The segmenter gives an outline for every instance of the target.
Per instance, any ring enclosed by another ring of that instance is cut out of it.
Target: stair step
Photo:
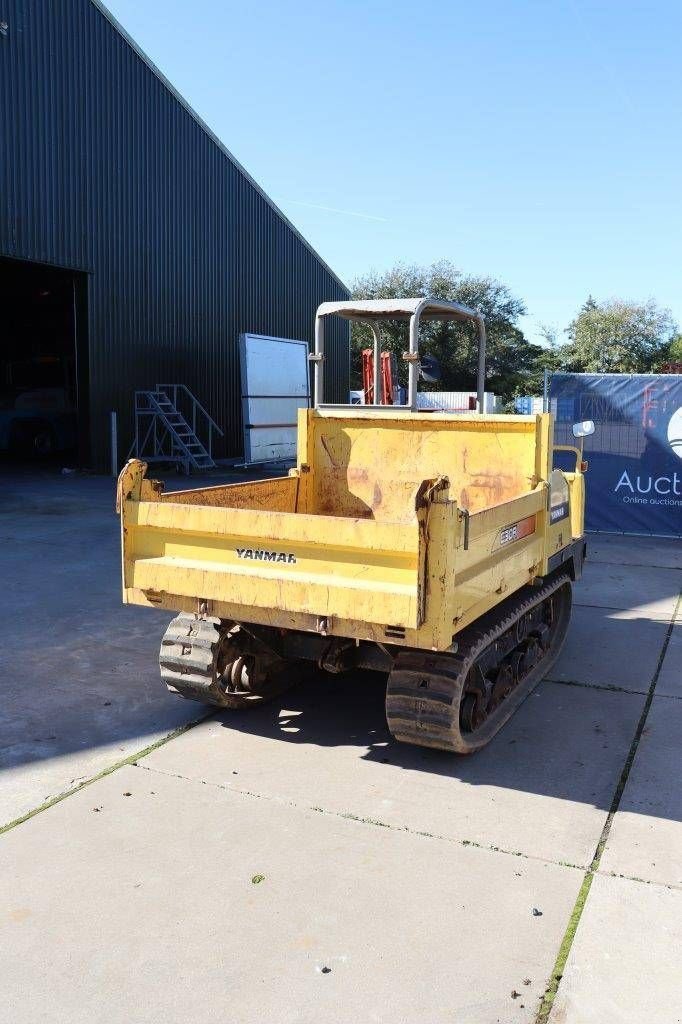
[[[150,390],[139,393],[141,397],[139,403],[136,399],[136,410],[154,415],[162,431],[162,443],[170,447],[170,457],[187,468],[191,466],[199,470],[216,469],[217,464],[189,421],[176,405],[170,394],[161,389]]]

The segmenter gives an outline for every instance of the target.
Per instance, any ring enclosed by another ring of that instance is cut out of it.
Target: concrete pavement
[[[665,1024],[677,1024],[682,1018],[681,982],[679,968],[679,951],[682,946],[682,891],[598,874],[594,878],[588,899],[562,979],[550,1019],[552,1024]]]
[[[175,701],[158,685],[157,657],[159,637],[169,617],[153,610],[141,617],[134,609],[120,606],[119,539],[113,508],[114,482],[102,477],[60,476],[54,473],[18,476],[5,473],[0,483],[0,540],[4,633],[0,654],[3,705],[0,715],[0,827],[168,734],[172,730],[200,717],[204,709]]]
[[[163,1021],[307,1022],[406,1021],[532,1021],[581,880],[577,870],[429,838],[174,777],[141,767],[124,768],[7,834],[3,839],[0,903],[8,914],[3,927],[3,1004],[11,1021],[130,1024],[158,1024]]]
[[[217,714],[166,741],[168,735],[202,717],[204,708],[168,696],[157,681],[157,644],[168,615],[119,607],[117,535],[109,480],[48,477],[10,481],[0,496],[4,621],[10,623],[0,653],[2,687],[0,805],[6,823],[67,792],[72,794],[0,836],[0,979],[6,1016],[13,1022],[165,1022],[386,1022],[484,1024],[513,1021],[679,1023],[682,985],[673,957],[679,943],[682,843],[679,762],[682,739],[682,624],[671,626],[682,579],[682,542],[594,536],[565,651],[553,671],[488,749],[467,760],[395,744],[385,730],[382,678],[368,674],[305,680],[274,704],[243,715]],[[157,741],[157,749],[72,793],[78,786]],[[593,879],[585,904],[576,902],[584,878]]]

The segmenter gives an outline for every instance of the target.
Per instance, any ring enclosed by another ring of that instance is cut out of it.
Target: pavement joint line
[[[106,767],[92,777],[86,779],[75,786],[50,798],[31,810],[5,824],[0,827],[0,837],[6,833],[59,803],[76,794],[122,767],[135,764],[138,760],[145,757],[160,747],[200,724],[216,712],[210,711],[199,718],[180,726],[141,750]]]
[[[648,691],[630,689],[608,684],[598,684],[583,682],[576,680],[563,680],[546,677],[542,682],[547,683],[598,690],[602,691],[622,693],[638,696],[647,696]],[[682,694],[672,694],[654,693],[656,699],[662,699],[682,700]]]
[[[586,871],[586,866],[534,855],[468,839],[461,839],[404,826],[391,824],[371,817],[358,815],[352,812],[333,811],[316,805],[303,805],[292,800],[268,795],[212,781],[194,778],[175,772],[143,764],[133,764],[133,766],[141,768],[148,772],[176,778],[182,781],[211,787],[236,795],[270,802],[304,812],[308,811],[385,829],[391,831],[462,846],[475,848],[531,861],[554,865],[582,872]]]
[[[648,691],[640,690],[633,690],[625,687],[609,684],[605,684],[582,682],[578,680],[570,680],[554,679],[550,677],[546,677],[544,682],[572,687],[578,687],[610,692],[624,693],[634,695],[646,696]]]
[[[148,649],[144,650],[140,647],[132,645],[126,641],[125,644],[125,651],[144,658],[148,662],[150,657],[150,653]],[[14,653],[7,655],[0,654],[0,664],[9,665],[11,670],[13,662],[17,664],[16,671],[20,671],[19,661],[16,654]],[[119,650],[121,645],[110,644],[103,643],[97,646],[96,641],[90,641],[93,651],[97,650],[101,651],[106,649]],[[83,650],[83,644],[79,649]],[[21,670],[26,671],[22,666]]]
[[[680,569],[676,566],[666,566],[656,565],[649,563],[632,563],[614,562],[589,556],[587,560],[588,564],[615,565],[620,567],[625,566],[632,568],[675,569]]]
[[[536,1018],[535,1024],[547,1024],[586,902],[593,879],[598,872],[602,855],[609,837],[612,824],[619,807],[635,758],[647,719],[655,694],[655,689],[673,632],[677,615],[682,605],[682,589],[678,596],[657,663],[624,765],[616,787],[609,811],[597,844],[592,861],[587,870],[561,943],[547,989]]]
[[[664,882],[653,879],[647,879],[636,876],[632,876],[612,871],[603,871],[598,869],[594,873],[606,878],[611,878],[620,879],[647,885],[651,885],[656,887],[678,892],[682,890],[682,883],[678,884]]]
[[[630,606],[626,608],[614,606],[608,606],[593,604],[583,603],[578,600],[573,600],[573,607],[587,608],[604,611],[634,611],[641,610],[643,606]],[[641,620],[655,623],[657,622],[661,623],[666,621],[675,622],[675,610],[673,610],[670,620],[668,620],[664,617],[658,618],[653,618],[646,616]],[[633,621],[631,620],[619,620],[622,621]]]

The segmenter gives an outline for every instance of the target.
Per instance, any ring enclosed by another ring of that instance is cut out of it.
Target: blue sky
[[[531,338],[543,322],[563,329],[587,296],[653,299],[671,309],[681,325],[682,3],[664,0],[650,2],[563,0],[556,2],[354,2],[219,2],[215,0],[108,0],[106,6],[345,282],[370,269],[385,269],[397,262],[424,263],[447,257],[466,272],[496,276],[528,304],[523,327]]]

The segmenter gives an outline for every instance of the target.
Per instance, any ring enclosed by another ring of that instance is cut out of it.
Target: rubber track
[[[293,685],[298,675],[291,670],[295,664],[282,660],[273,662],[255,691],[225,689],[219,676],[217,662],[221,645],[231,627],[215,617],[200,618],[190,613],[180,613],[169,625],[161,642],[159,661],[161,677],[170,691],[184,698],[232,710],[252,708],[281,694]],[[238,657],[242,652],[247,653],[248,641],[242,642],[235,637],[232,657]]]
[[[538,588],[526,587],[456,636],[457,651],[451,654],[413,650],[399,653],[389,676],[386,697],[386,717],[390,732],[398,741],[464,754],[473,753],[489,742],[544,676],[557,657],[564,640],[570,616],[571,586],[569,576],[563,574]],[[460,703],[464,695],[464,686],[470,669],[478,657],[496,640],[512,628],[517,620],[565,585],[567,593],[557,610],[558,619],[547,654],[488,716],[480,727],[471,733],[461,733],[459,721]]]
[[[221,621],[217,618],[200,618],[188,613],[181,613],[170,623],[162,640],[159,656],[159,661],[161,677],[169,690],[185,698],[220,707],[239,709],[252,705],[259,698],[249,693],[227,693],[218,684],[216,666],[216,660],[221,639]]]

